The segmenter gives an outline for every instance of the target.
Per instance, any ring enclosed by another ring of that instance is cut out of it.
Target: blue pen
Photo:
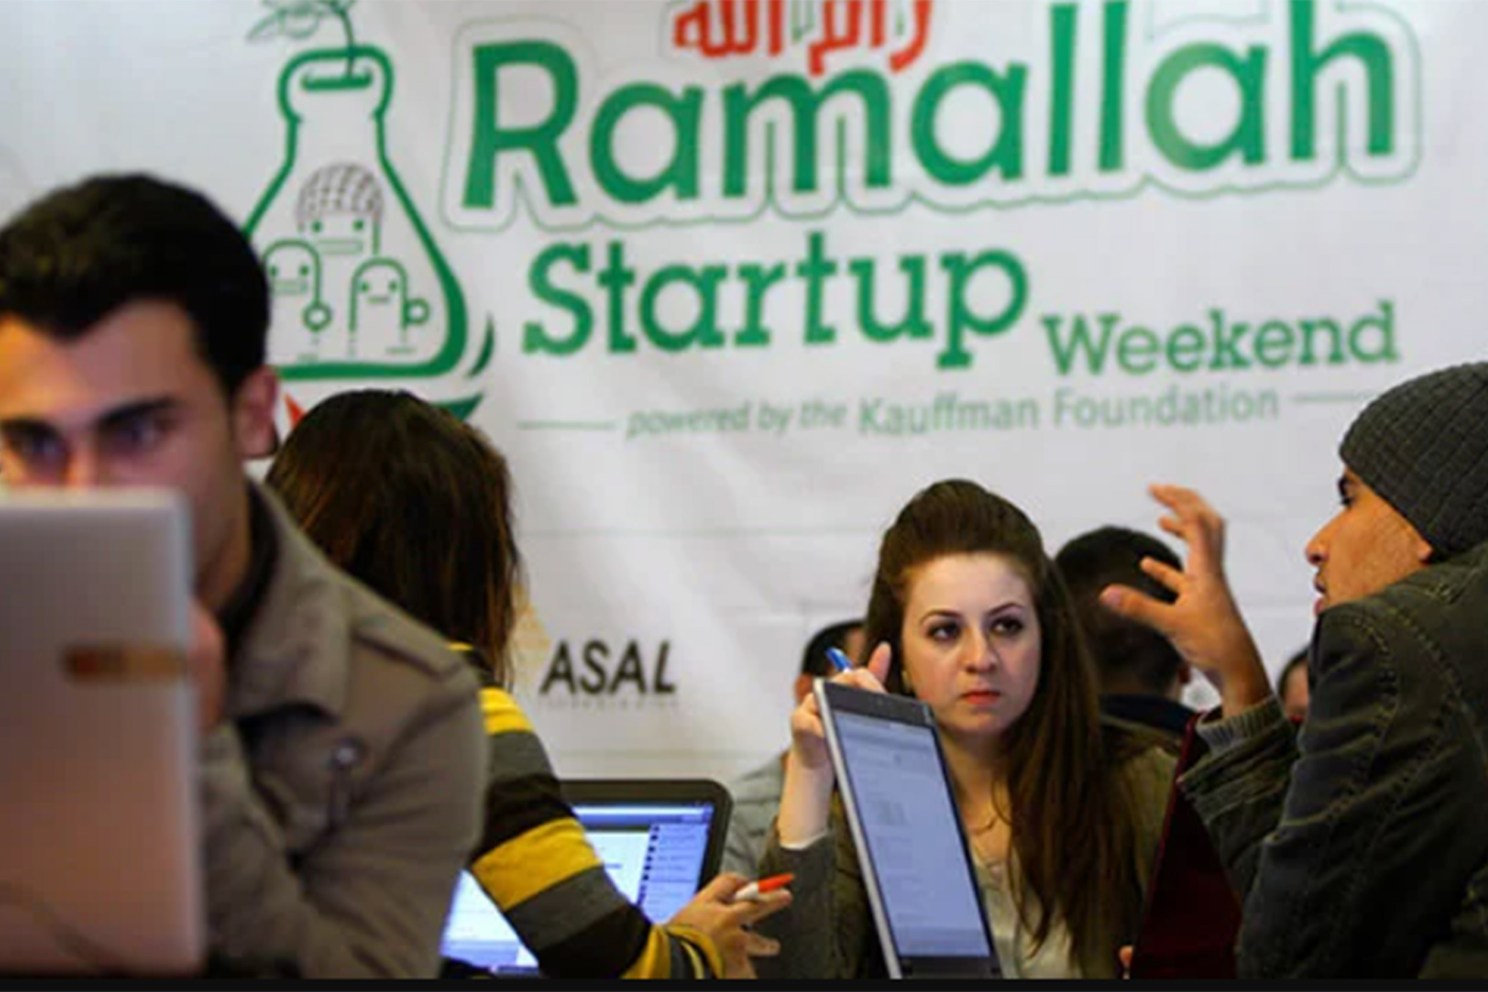
[[[835,647],[828,647],[825,653],[838,672],[848,672],[854,667],[852,663],[846,655],[839,649]]]

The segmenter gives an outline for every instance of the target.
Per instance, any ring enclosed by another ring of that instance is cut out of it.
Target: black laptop
[[[618,889],[654,922],[665,922],[688,902],[719,869],[732,804],[726,788],[711,780],[592,779],[563,781],[563,792]],[[537,961],[469,872],[461,873],[442,940],[443,957],[494,975],[538,975]]]

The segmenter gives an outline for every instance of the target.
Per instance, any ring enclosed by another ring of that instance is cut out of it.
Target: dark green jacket
[[[1241,977],[1488,977],[1488,626],[1488,544],[1391,585],[1379,594],[1328,609],[1319,616],[1311,650],[1309,714],[1299,733],[1283,718],[1275,699],[1226,721],[1199,724],[1212,750],[1180,782],[1207,826],[1245,905],[1236,962]]]

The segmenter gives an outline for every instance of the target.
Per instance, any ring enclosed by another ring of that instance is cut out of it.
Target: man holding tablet
[[[199,759],[210,954],[216,963],[238,973],[313,977],[432,976],[437,970],[439,936],[455,879],[477,837],[485,748],[473,675],[440,639],[331,567],[296,530],[272,497],[248,481],[240,462],[272,451],[277,381],[264,359],[270,308],[266,277],[249,243],[233,223],[200,194],[144,176],[107,176],[56,191],[31,205],[0,232],[0,476],[12,487],[164,486],[184,493],[191,508],[196,597],[220,627],[226,662],[195,665],[204,730]]]

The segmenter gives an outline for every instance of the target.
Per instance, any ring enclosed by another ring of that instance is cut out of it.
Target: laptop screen
[[[666,921],[688,902],[713,872],[715,836],[726,814],[713,799],[651,801],[619,799],[612,801],[574,801],[573,809],[616,888],[653,921]],[[451,907],[442,943],[442,955],[496,973],[537,973],[537,961],[470,873],[462,871]]]

